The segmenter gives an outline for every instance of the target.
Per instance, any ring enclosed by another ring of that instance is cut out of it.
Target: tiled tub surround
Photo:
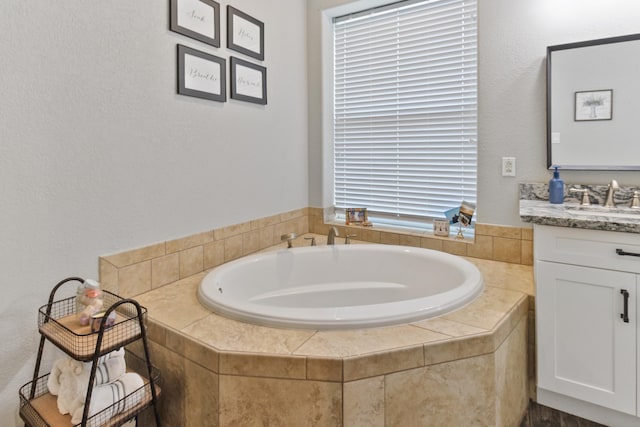
[[[161,410],[164,426],[232,425],[315,426],[438,426],[449,425],[518,426],[528,404],[527,337],[527,313],[533,286],[531,267],[469,258],[483,273],[486,289],[478,299],[466,307],[438,318],[391,327],[342,331],[318,331],[268,328],[235,321],[212,313],[197,303],[196,290],[205,272],[137,296],[137,300],[148,309],[148,320],[153,360],[161,369],[164,383]]]
[[[632,210],[628,208],[634,192],[639,189],[635,187],[622,187],[616,192],[615,201],[618,207],[614,208],[607,208],[603,206],[608,186],[580,185],[565,185],[565,200],[563,204],[549,204],[548,184],[520,184],[520,216],[523,221],[536,224],[588,229],[635,233],[640,233],[640,210]],[[584,188],[589,190],[591,206],[581,208],[579,196],[574,193],[568,193],[569,188]]]
[[[319,208],[305,208],[281,214],[217,229],[116,254],[101,257],[99,263],[101,284],[106,289],[128,298],[207,270],[229,261],[281,243],[280,235],[293,232],[299,235],[311,232],[327,236],[330,225],[323,223],[323,210]],[[377,226],[370,228],[337,225],[341,236],[355,235],[354,239],[373,243],[394,244],[427,248],[464,256],[532,266],[533,253],[532,228],[526,228],[481,224],[476,224],[475,239],[457,240],[453,231],[450,238],[435,237],[430,231],[420,232],[399,231]],[[338,238],[340,244],[345,240]]]
[[[162,420],[168,426],[232,425],[242,418],[242,425],[354,425],[416,425],[443,425],[443,419],[458,425],[517,425],[524,411],[529,394],[525,385],[535,385],[533,363],[533,332],[532,229],[476,224],[475,240],[435,237],[429,232],[406,232],[375,226],[371,228],[337,226],[341,236],[356,234],[355,239],[365,242],[418,246],[466,256],[481,269],[488,290],[468,307],[433,320],[394,327],[349,331],[322,332],[265,328],[241,323],[212,314],[198,303],[195,291],[206,271],[225,262],[277,245],[282,246],[279,235],[294,232],[300,236],[309,232],[319,233],[318,244],[325,244],[329,225],[323,223],[323,209],[306,208],[100,258],[100,279],[103,287],[126,297],[134,297],[149,309],[149,326],[154,361],[163,373]],[[261,419],[245,418],[247,413],[260,414]],[[301,236],[293,243],[309,245]],[[343,245],[343,236],[335,241]]]

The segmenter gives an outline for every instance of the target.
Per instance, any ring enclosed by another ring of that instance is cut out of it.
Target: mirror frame
[[[599,45],[617,43],[640,40],[640,33],[585,41],[556,45],[547,47],[546,66],[547,87],[546,94],[546,104],[547,110],[546,114],[547,124],[547,167],[549,170],[553,169],[554,164],[552,160],[552,114],[551,101],[552,81],[551,77],[552,73],[552,53],[557,51],[580,48]],[[640,170],[640,163],[636,166],[602,165],[560,165],[562,169],[567,170]]]

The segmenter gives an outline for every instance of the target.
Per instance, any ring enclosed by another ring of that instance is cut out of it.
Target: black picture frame
[[[210,45],[216,47],[220,47],[220,6],[218,2],[211,0],[170,0],[170,30]]]
[[[177,90],[178,94],[204,99],[221,102],[226,102],[227,98],[226,91],[226,60],[222,58],[185,46],[178,44],[177,48],[178,64],[178,86]]]
[[[264,105],[267,104],[267,68],[235,57],[230,57],[231,95],[232,99]]]
[[[231,6],[227,6],[227,47],[233,50],[259,60],[264,60],[264,23]],[[259,37],[259,41],[254,39]]]

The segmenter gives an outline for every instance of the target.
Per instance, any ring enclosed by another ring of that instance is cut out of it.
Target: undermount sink
[[[636,208],[623,207],[619,206],[615,207],[606,207],[598,205],[572,205],[566,204],[565,209],[573,213],[585,215],[590,215],[617,218],[640,218],[640,209]]]

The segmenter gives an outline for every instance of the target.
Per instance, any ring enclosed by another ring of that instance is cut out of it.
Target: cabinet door
[[[636,415],[636,274],[540,261],[536,261],[536,303],[538,378],[538,387],[630,414]],[[621,318],[624,308],[623,288],[628,292],[628,324]]]

